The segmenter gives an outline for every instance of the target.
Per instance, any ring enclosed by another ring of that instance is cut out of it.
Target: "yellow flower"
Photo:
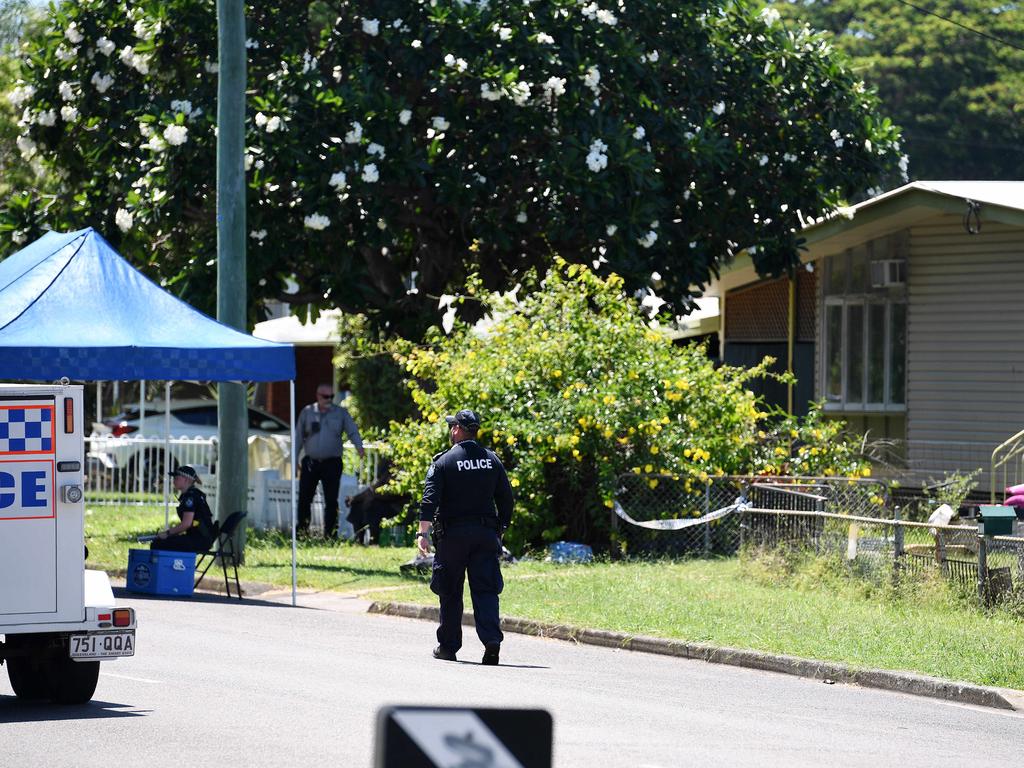
[[[690,458],[692,454],[692,453],[691,449],[687,448],[686,448],[683,453],[685,458]]]
[[[617,437],[617,442],[622,445],[626,445],[630,442],[629,441],[628,437],[619,437],[618,439]]]
[[[559,378],[561,377],[563,373],[561,369],[555,369],[552,373],[552,377],[555,378]]]
[[[790,435],[792,438],[796,438],[800,435],[796,429],[791,429],[790,431]]]
[[[631,380],[636,380],[639,378],[638,374],[634,371],[630,370],[627,376]]]
[[[781,457],[787,455],[787,451],[783,447],[779,446],[774,449],[775,455]]]
[[[657,479],[649,479],[648,484],[649,488],[654,489],[658,486],[659,482]]]
[[[689,383],[682,379],[677,379],[675,382],[675,388],[686,391],[689,387]]]
[[[635,474],[640,474],[642,470],[641,469],[641,468],[637,466],[632,468],[632,472]]]
[[[510,485],[515,488],[520,486],[520,482],[517,477],[516,479],[514,477],[510,479]]]
[[[652,464],[646,464],[644,468],[645,473],[652,473],[654,468]]]
[[[611,405],[611,404],[615,403],[616,399],[614,395],[608,394],[603,399],[603,403],[607,405]]]
[[[570,444],[573,445],[578,445],[580,441],[580,438],[578,434],[573,434],[570,438]]]
[[[507,445],[512,446],[516,444],[517,440],[515,436],[510,435],[507,439],[506,441]]]
[[[668,416],[664,416],[660,419],[661,423],[666,425],[670,423],[670,420]]]
[[[605,507],[606,507],[610,509],[614,507],[614,501],[610,499],[606,499],[604,502]]]
[[[871,471],[870,467],[864,467],[861,471],[861,475],[866,478],[871,476]]]
[[[650,451],[651,454],[658,454],[660,449],[657,445],[653,445],[655,446],[651,446]]]
[[[604,430],[603,435],[606,438],[611,438],[613,434],[613,430],[609,428],[608,428]]]

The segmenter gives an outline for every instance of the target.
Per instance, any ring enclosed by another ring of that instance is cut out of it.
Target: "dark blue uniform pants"
[[[440,625],[437,632],[438,643],[444,648],[456,653],[462,646],[463,585],[465,576],[468,572],[476,629],[479,638],[484,645],[503,641],[499,618],[499,595],[504,587],[500,567],[501,542],[495,530],[481,525],[450,528],[436,546],[431,585],[431,590],[438,595],[440,602]]]
[[[341,457],[316,460],[306,457],[302,461],[299,483],[299,494],[297,516],[297,528],[299,532],[308,532],[311,516],[311,506],[318,483],[322,483],[324,503],[324,536],[329,539],[336,536],[338,520],[338,497],[343,466]]]

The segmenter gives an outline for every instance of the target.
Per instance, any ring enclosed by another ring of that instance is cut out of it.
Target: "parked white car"
[[[217,404],[214,400],[190,400],[172,401],[170,411],[170,443],[165,446],[166,424],[163,402],[146,403],[145,416],[141,421],[138,407],[130,408],[100,425],[95,423],[93,433],[88,440],[88,458],[93,472],[109,472],[132,485],[140,484],[142,490],[153,490],[160,487],[161,476],[168,465],[192,464],[212,467],[217,460],[215,441],[218,434]],[[286,449],[290,431],[289,424],[272,415],[255,407],[248,407],[249,435],[272,438]]]

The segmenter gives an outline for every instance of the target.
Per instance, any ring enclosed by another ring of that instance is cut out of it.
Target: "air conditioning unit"
[[[892,259],[888,260],[873,260],[870,265],[871,277],[872,288],[881,288],[904,285],[906,281],[906,261],[899,259]]]

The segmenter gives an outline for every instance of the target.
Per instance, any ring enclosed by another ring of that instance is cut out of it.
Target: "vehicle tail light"
[[[131,625],[132,621],[132,609],[127,608],[113,610],[113,625],[116,627],[126,627]]]
[[[125,422],[122,422],[114,427],[112,431],[113,436],[118,437],[126,435],[137,431],[137,427],[130,425]]]
[[[111,621],[111,614],[107,613],[103,614],[99,614],[96,619],[99,621]]]

